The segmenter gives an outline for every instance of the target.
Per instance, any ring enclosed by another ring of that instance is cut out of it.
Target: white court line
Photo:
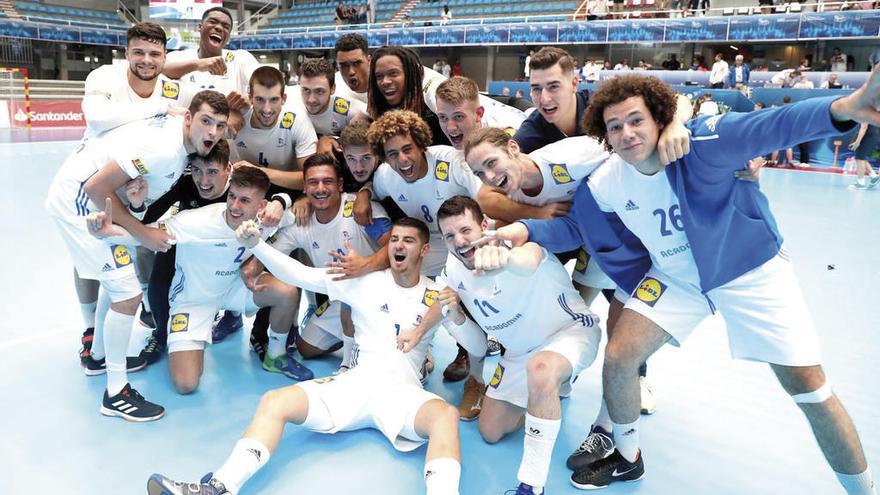
[[[65,327],[59,328],[36,334],[29,335],[17,338],[4,342],[0,342],[0,351],[9,348],[15,347],[19,345],[28,343],[59,335],[63,333],[69,333],[77,330],[78,327],[71,326],[73,327]]]

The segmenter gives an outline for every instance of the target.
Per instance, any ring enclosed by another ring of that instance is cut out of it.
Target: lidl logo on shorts
[[[502,379],[505,370],[503,366],[498,364],[491,380],[490,381],[489,385],[493,388],[497,389]]]
[[[142,160],[138,158],[134,158],[133,160],[132,158],[132,163],[135,167],[138,172],[142,175],[145,175],[149,173],[149,170],[145,165]]]
[[[325,311],[329,308],[330,302],[326,301],[322,304],[315,310],[314,314],[317,318],[318,317],[322,316]]]
[[[551,173],[555,183],[558,184],[563,184],[570,183],[572,179],[567,169],[566,164],[551,164]]]
[[[179,83],[171,81],[167,81],[163,83],[162,91],[163,97],[176,100],[178,99],[180,91],[179,87]]]
[[[579,249],[576,264],[574,270],[580,273],[585,273],[588,265],[589,258],[587,253],[583,248]]]
[[[188,313],[179,313],[171,316],[170,325],[170,333],[175,333],[184,332],[188,331],[189,315]]]
[[[121,268],[130,264],[131,264],[131,256],[126,246],[122,245],[111,245],[110,247],[112,251],[114,260],[115,262],[116,268]]]
[[[343,115],[347,115],[349,110],[350,105],[348,101],[343,98],[335,97],[333,108],[336,113]]]
[[[641,283],[636,291],[636,298],[649,306],[653,307],[666,290],[667,286],[655,278],[646,277]]]
[[[354,201],[352,200],[348,200],[344,203],[343,208],[343,216],[344,218],[348,218],[352,217],[353,211]]]
[[[235,56],[233,52],[227,52],[225,59],[227,62],[231,62],[234,60]]]
[[[323,384],[328,383],[334,380],[334,377],[331,377],[327,376],[329,377],[324,377],[313,379],[312,382],[316,384]]]
[[[296,115],[292,112],[285,112],[282,117],[280,124],[280,127],[284,129],[290,129],[294,125]]]
[[[435,178],[442,181],[449,182],[449,163],[445,161],[437,161],[435,168]]]
[[[433,305],[439,293],[440,292],[436,290],[426,289],[422,301],[423,304],[429,307]]]

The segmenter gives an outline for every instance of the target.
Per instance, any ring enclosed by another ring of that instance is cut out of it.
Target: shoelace
[[[612,448],[613,444],[607,436],[603,434],[595,432],[591,432],[589,435],[576,450],[576,454],[587,453],[593,453],[600,444],[605,450],[609,450]]]
[[[145,352],[150,353],[158,352],[159,348],[159,344],[158,340],[154,338],[150,338],[147,343],[147,344],[144,349]]]

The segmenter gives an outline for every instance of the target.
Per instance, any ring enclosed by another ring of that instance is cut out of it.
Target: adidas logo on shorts
[[[634,211],[639,209],[639,208],[632,200],[628,200],[625,205],[626,212],[627,211]]]

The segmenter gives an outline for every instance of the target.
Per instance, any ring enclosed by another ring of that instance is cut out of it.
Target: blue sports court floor
[[[7,186],[0,203],[4,215],[0,252],[3,263],[0,291],[0,397],[0,493],[141,494],[152,471],[192,481],[220,465],[250,420],[262,392],[292,382],[261,370],[244,334],[235,335],[208,351],[204,381],[196,394],[184,397],[174,394],[164,361],[130,377],[134,385],[169,411],[164,419],[150,424],[132,424],[97,413],[105,379],[84,377],[77,358],[82,323],[71,279],[72,264],[42,204],[49,182],[74,144],[69,135],[46,135],[39,142],[13,143],[8,134],[0,137],[0,180]],[[675,494],[763,494],[786,495],[843,493],[813,440],[806,421],[763,364],[731,361],[721,321],[710,321],[680,349],[666,347],[650,361],[650,377],[659,401],[657,413],[643,418],[642,441],[647,474],[641,482],[610,487],[604,493]],[[851,176],[766,169],[761,180],[782,229],[823,342],[826,367],[832,384],[853,416],[875,475],[880,474],[880,398],[876,370],[880,347],[877,326],[880,191],[848,191]],[[423,493],[422,470],[424,447],[408,455],[396,453],[377,431],[365,431],[325,436],[289,426],[278,452],[242,493],[338,494]],[[495,446],[481,441],[475,423],[461,423],[463,466],[462,495],[501,494],[515,486],[523,433],[512,435]],[[578,381],[571,398],[563,401],[564,418],[546,490],[548,494],[581,493],[570,486],[564,460],[582,439],[598,407],[601,363],[597,361]],[[441,331],[435,345],[438,366],[428,387],[453,403],[460,399],[460,384],[443,384],[441,371],[454,355],[452,340]],[[331,359],[310,364],[317,375],[330,373],[337,363]],[[494,357],[486,365],[487,378],[495,368]],[[604,303],[593,308],[605,315]]]

